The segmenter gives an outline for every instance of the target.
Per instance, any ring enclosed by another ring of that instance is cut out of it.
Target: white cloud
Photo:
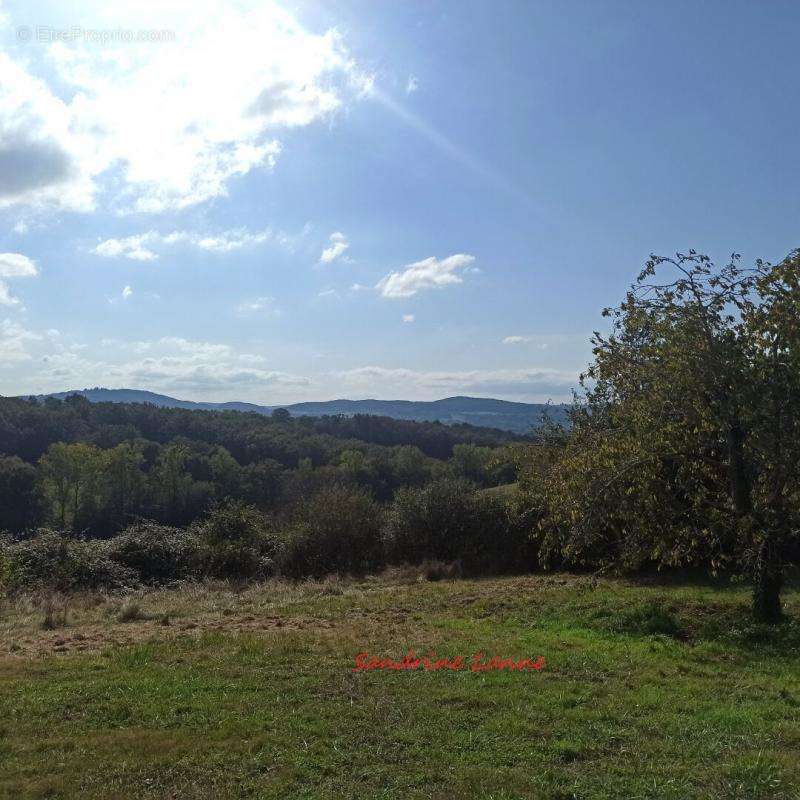
[[[127,299],[133,295],[133,291],[131,285],[126,285],[123,289],[121,295],[123,299]]]
[[[419,89],[419,82],[416,76],[412,75],[409,75],[406,87],[406,93],[411,94],[415,92]]]
[[[334,232],[329,236],[330,246],[323,250],[320,259],[320,263],[331,263],[340,258],[348,249],[350,245],[345,235],[340,232]]]
[[[502,344],[511,346],[526,345],[530,345],[534,348],[542,351],[550,349],[553,345],[561,347],[568,346],[576,341],[581,342],[589,341],[590,335],[539,334],[537,335],[510,335],[502,339]]]
[[[375,286],[385,298],[404,298],[412,296],[421,290],[430,289],[439,289],[452,285],[462,283],[462,277],[457,272],[469,266],[475,260],[473,256],[465,254],[455,254],[441,260],[431,257],[409,265],[402,271],[390,272]]]
[[[18,253],[0,253],[0,305],[16,305],[20,302],[11,295],[8,285],[4,279],[10,278],[31,277],[38,275],[38,270],[34,261],[26,256]]]
[[[182,244],[199,248],[208,252],[225,253],[273,240],[282,246],[292,249],[296,238],[267,228],[261,231],[251,232],[244,228],[238,228],[211,234],[176,230],[168,234],[163,234],[153,231],[122,238],[112,238],[102,241],[91,250],[94,254],[110,258],[121,257],[136,260],[147,261],[157,259],[160,255],[156,251],[168,246]]]
[[[40,44],[25,64],[0,53],[0,171],[4,178],[0,191],[0,206],[58,207],[84,211],[94,209],[103,190],[110,192],[103,205],[119,211],[155,212],[182,208],[227,194],[229,181],[256,169],[271,169],[281,152],[284,132],[328,118],[348,101],[361,95],[369,82],[349,54],[340,34],[334,28],[322,34],[309,32],[275,2],[260,0],[197,0],[188,16],[184,4],[170,1],[148,6],[148,25],[177,32],[174,41],[140,44],[78,41]],[[85,4],[74,10],[85,29],[140,29],[143,10],[134,4]],[[28,18],[11,21],[28,24]]]
[[[415,315],[413,314],[404,314],[402,317],[402,322],[405,323],[413,323],[415,320]]]
[[[0,325],[0,369],[13,363],[30,360],[33,356],[27,351],[26,343],[41,340],[42,336],[26,329],[11,320],[6,319]],[[0,287],[0,301],[2,297],[2,287]]]
[[[462,394],[502,397],[533,401],[568,400],[577,381],[575,372],[534,366],[517,369],[486,369],[434,371],[376,366],[366,366],[335,372],[313,372],[310,376],[295,374],[287,364],[274,363],[267,344],[240,350],[233,344],[170,336],[140,341],[125,341],[118,339],[94,340],[87,344],[53,330],[31,331],[14,321],[0,322],[0,394],[29,394],[92,386],[140,388],[198,400],[247,400],[268,405],[334,396],[432,399]],[[337,355],[333,352],[313,357],[329,361]]]
[[[28,232],[28,223],[23,220],[18,220],[13,227],[13,232],[19,235],[23,235]]]
[[[8,306],[17,305],[19,301],[11,295],[9,288],[4,282],[0,281],[0,305]]]
[[[506,345],[512,345],[526,343],[532,341],[532,337],[529,336],[517,335],[506,336],[501,342]]]
[[[0,277],[5,278],[25,277],[36,276],[38,272],[35,262],[28,257],[17,253],[0,253]]]
[[[196,243],[199,248],[214,252],[220,252],[224,253],[265,242],[273,235],[269,229],[259,232],[251,234],[242,228],[237,230],[226,232],[217,236],[207,236],[198,240]]]
[[[149,261],[159,258],[156,253],[143,245],[151,240],[154,234],[148,233],[117,239],[108,239],[101,242],[91,251],[97,255],[112,258],[121,257],[141,261]]]
[[[263,296],[254,298],[250,300],[244,301],[238,305],[236,309],[239,314],[245,314],[262,313],[275,316],[280,315],[280,310],[276,307],[274,298],[270,296]]]
[[[18,204],[61,203],[71,208],[85,210],[90,206],[89,200],[91,179],[82,176],[77,166],[79,147],[72,125],[72,116],[67,105],[52,92],[45,83],[29,74],[24,67],[14,61],[5,53],[0,53],[0,173],[4,177],[0,186],[0,209]]]
[[[113,388],[145,388],[182,397],[188,395],[201,399],[239,399],[249,397],[257,401],[262,392],[295,392],[311,383],[306,377],[262,366],[267,361],[263,357],[245,353],[239,355],[231,345],[173,337],[137,342],[110,340],[100,343],[103,348],[96,356],[89,355],[83,345],[50,340],[7,321],[0,325],[0,367],[11,361],[24,362],[26,388],[19,386],[23,373],[17,372],[1,386],[9,386],[11,392],[44,392],[98,385]],[[35,340],[37,352],[29,352],[26,344]]]

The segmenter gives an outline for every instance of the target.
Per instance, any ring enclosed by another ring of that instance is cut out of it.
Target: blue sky
[[[461,394],[536,401],[566,399],[590,356],[588,337],[601,324],[600,309],[619,300],[649,253],[697,248],[722,261],[731,251],[776,261],[799,244],[800,4],[793,2],[421,2],[93,2],[60,3],[0,1],[0,394],[19,394],[95,386],[146,388],[184,398],[278,403],[339,397],[428,399]]]

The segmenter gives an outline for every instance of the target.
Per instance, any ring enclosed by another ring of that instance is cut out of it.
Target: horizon
[[[777,262],[797,245],[797,109],[799,5],[731,3],[509,2],[498,7],[477,0],[387,4],[203,0],[190,6],[179,0],[130,4],[83,0],[68,7],[53,0],[0,0],[0,394],[47,394],[69,385],[147,385],[151,391],[189,399],[284,404],[350,397],[423,401],[461,395],[521,402],[567,402],[591,356],[590,334],[607,328],[600,311],[618,303],[650,254],[696,249],[723,263],[732,251]]]
[[[279,404],[267,402],[260,403],[234,399],[226,399],[210,401],[200,398],[177,397],[146,389],[126,387],[113,388],[106,386],[96,386],[79,389],[58,390],[46,393],[13,395],[13,397],[24,398],[33,396],[39,397],[63,394],[67,396],[95,391],[128,392],[151,394],[181,402],[222,404],[231,403],[245,403],[270,408],[306,404],[326,404],[340,402],[412,403],[434,403],[452,400],[489,400],[507,403],[517,403],[525,405],[564,405],[567,403],[556,403],[549,401],[538,403],[526,403],[522,401],[505,400],[498,397],[469,395],[453,395],[427,400],[411,400],[399,397],[389,398],[365,397],[336,397],[321,399],[294,401],[290,400]]]

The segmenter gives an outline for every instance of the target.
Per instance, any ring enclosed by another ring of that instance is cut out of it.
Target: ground
[[[294,584],[275,582],[239,590],[223,585],[186,586],[123,597],[30,598],[7,601],[0,611],[0,797],[29,798],[483,798],[674,798],[778,799],[800,797],[800,625],[800,593],[794,585],[785,596],[790,621],[773,631],[749,623],[747,586],[672,579],[630,581],[563,575],[429,582],[409,572],[365,580]],[[545,657],[545,669],[520,672],[454,670],[352,672],[357,652],[399,659],[409,650],[452,658],[459,656]]]

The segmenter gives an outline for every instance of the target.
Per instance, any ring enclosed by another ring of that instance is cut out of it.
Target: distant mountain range
[[[495,428],[524,434],[541,425],[543,414],[547,413],[555,422],[566,422],[568,406],[514,402],[494,399],[467,397],[454,397],[433,401],[375,400],[337,400],[318,402],[306,402],[280,406],[266,406],[243,402],[229,402],[219,403],[186,401],[143,390],[93,388],[41,395],[37,398],[53,397],[61,399],[79,393],[92,402],[147,403],[160,407],[206,410],[230,410],[268,414],[277,408],[284,408],[294,416],[312,416],[365,414],[417,421],[440,421],[445,424],[466,423],[477,426]]]

